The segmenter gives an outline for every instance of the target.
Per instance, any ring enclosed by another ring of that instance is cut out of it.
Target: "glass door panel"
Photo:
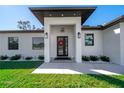
[[[68,37],[66,36],[58,36],[57,39],[57,56],[68,56]]]

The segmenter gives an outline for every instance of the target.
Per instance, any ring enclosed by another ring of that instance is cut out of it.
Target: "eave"
[[[42,24],[44,25],[44,17],[81,17],[81,24],[83,24],[95,10],[97,8],[95,7],[31,7],[29,8],[31,11]],[[63,16],[60,15],[63,14]],[[71,14],[72,13],[74,14]]]

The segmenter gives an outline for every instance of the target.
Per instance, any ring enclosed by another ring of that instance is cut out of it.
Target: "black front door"
[[[68,36],[58,36],[57,39],[57,56],[68,56]]]

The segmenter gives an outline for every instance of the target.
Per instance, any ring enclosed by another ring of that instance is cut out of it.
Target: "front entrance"
[[[57,36],[57,55],[58,57],[62,56],[63,57],[67,57],[68,55],[68,36]]]

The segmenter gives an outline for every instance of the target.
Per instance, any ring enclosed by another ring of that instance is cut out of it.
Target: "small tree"
[[[19,20],[21,21],[17,21],[17,28],[21,30],[37,30],[41,28],[36,28],[36,26],[35,25],[31,25],[30,21],[25,21]]]
[[[37,29],[36,28],[34,24],[33,26],[33,30]]]
[[[31,30],[31,26],[30,21],[23,21],[21,20],[16,22],[18,23],[17,27],[22,30]]]

